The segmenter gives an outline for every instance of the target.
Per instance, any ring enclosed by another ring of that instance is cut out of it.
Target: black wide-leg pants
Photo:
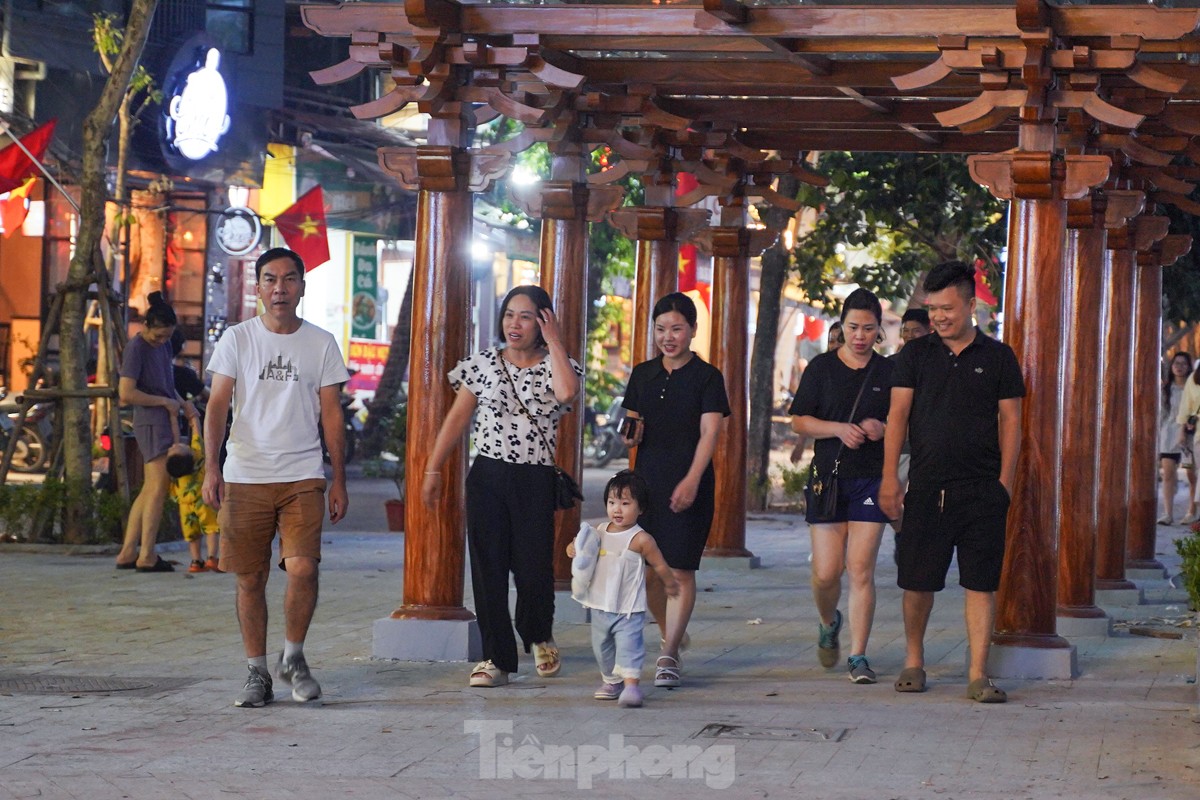
[[[515,626],[527,654],[532,644],[552,639],[554,609],[553,547],[554,543],[554,472],[552,467],[511,463],[477,455],[466,481],[467,532],[475,610],[481,634],[484,660],[492,660],[501,671],[517,673],[518,657],[508,600],[510,571],[516,587]]]

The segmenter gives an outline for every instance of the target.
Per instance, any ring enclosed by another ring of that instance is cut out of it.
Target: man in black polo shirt
[[[987,678],[986,665],[1004,554],[1005,527],[1020,442],[1020,399],[1026,393],[1018,362],[1010,347],[983,334],[975,326],[974,268],[953,260],[931,270],[924,284],[933,334],[909,342],[895,358],[889,415],[885,438],[885,463],[879,498],[882,510],[893,519],[904,513],[903,528],[897,539],[898,585],[904,590],[903,609],[906,638],[906,663],[894,685],[898,692],[925,691],[924,636],[936,593],[943,589],[953,554],[957,553],[961,585],[965,591],[965,615],[970,653],[968,697],[979,702],[1005,702],[1007,696]],[[897,473],[899,457],[906,435],[911,443],[912,459],[907,495],[901,491]]]

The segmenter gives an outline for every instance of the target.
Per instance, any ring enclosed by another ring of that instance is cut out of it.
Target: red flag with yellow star
[[[30,177],[22,186],[0,195],[0,232],[7,239],[21,227],[28,213],[30,205],[29,195],[37,179]]]
[[[274,223],[288,247],[297,253],[304,262],[306,272],[330,260],[330,255],[327,240],[323,193],[319,185],[304,194],[291,206],[277,216]]]

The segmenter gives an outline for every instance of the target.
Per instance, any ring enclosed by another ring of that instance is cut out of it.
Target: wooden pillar
[[[1021,403],[1021,445],[1007,526],[1006,550],[988,669],[998,677],[1074,677],[1074,648],[1056,632],[1058,541],[1062,473],[1063,365],[1063,310],[1067,295],[1064,262],[1068,200],[1081,198],[1106,178],[1112,162],[1105,156],[1056,154],[1052,120],[1022,125],[1020,151],[974,156],[969,161],[972,176],[1002,199],[1012,199],[1005,304],[1005,340],[1013,349],[1022,369],[1027,392]]]
[[[428,455],[432,452],[437,433],[455,398],[445,375],[468,352],[470,248],[472,233],[472,193],[466,188],[471,158],[462,148],[450,146],[417,147],[415,164],[418,189],[413,291],[413,329],[411,338],[407,458],[405,558],[403,605],[391,614],[393,619],[474,619],[463,606],[465,523],[464,483],[466,466],[466,447],[460,445],[442,467],[444,491],[432,510],[421,502],[420,492]]]
[[[710,360],[724,375],[731,414],[722,427],[717,443],[714,464],[716,483],[714,517],[704,555],[708,557],[732,557],[755,558],[745,546],[745,530],[747,482],[746,463],[748,413],[748,370],[749,264],[751,248],[751,231],[743,226],[723,226],[710,229],[713,265],[710,341]]]
[[[1008,522],[1005,563],[997,600],[994,643],[1036,648],[1067,648],[1069,644],[1056,634],[1057,544],[1062,469],[1060,440],[1062,415],[1061,342],[1065,289],[1063,259],[1065,238],[1066,204],[1062,199],[1014,200],[1012,204],[1006,291],[1005,338],[1020,362],[1027,390],[1022,402],[1021,446]]]
[[[1100,289],[1106,302],[1103,308],[1102,356],[1100,371],[1102,384],[1098,407],[1100,456],[1099,475],[1103,477],[1104,485],[1097,502],[1096,585],[1097,590],[1132,590],[1136,588],[1125,576],[1125,552],[1128,506],[1130,435],[1129,425],[1132,403],[1132,313],[1134,290],[1134,251],[1126,243],[1125,233],[1110,230]]]
[[[1130,426],[1130,464],[1128,526],[1126,545],[1126,570],[1151,570],[1163,578],[1166,573],[1163,564],[1155,558],[1157,502],[1159,391],[1161,356],[1162,306],[1162,269],[1154,252],[1136,260],[1132,329],[1132,402]],[[1150,220],[1163,218],[1141,217],[1138,226],[1147,224]],[[1166,225],[1162,224],[1162,234],[1166,234]]]
[[[1067,302],[1062,333],[1065,378],[1061,446],[1064,469],[1060,475],[1061,517],[1059,532],[1057,613],[1060,627],[1065,631],[1063,617],[1078,619],[1106,619],[1106,613],[1095,605],[1095,582],[1097,506],[1099,491],[1099,421],[1096,410],[1099,405],[1101,377],[1100,362],[1101,329],[1100,312],[1104,304],[1101,275],[1103,269],[1106,235],[1102,208],[1091,197],[1069,203],[1069,218],[1079,213],[1084,225],[1069,229],[1064,263]]]

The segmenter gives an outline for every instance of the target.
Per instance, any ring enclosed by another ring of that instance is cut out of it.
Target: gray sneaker
[[[871,684],[876,683],[876,674],[870,667],[867,658],[862,655],[851,655],[847,662],[849,677],[851,681],[857,684]]]
[[[840,611],[835,610],[834,620],[828,627],[820,622],[818,626],[819,630],[818,655],[820,664],[827,669],[831,669],[837,664],[840,654],[839,636],[843,621]]]
[[[288,660],[284,661],[282,651],[276,663],[275,672],[276,676],[283,687],[291,689],[293,699],[300,702],[306,702],[314,700],[321,696],[321,690],[319,684],[312,676],[303,654],[298,655]]]
[[[258,670],[253,666],[247,665],[249,675],[242,691],[234,702],[235,707],[248,707],[255,708],[264,706],[274,700],[272,678],[268,673]]]

